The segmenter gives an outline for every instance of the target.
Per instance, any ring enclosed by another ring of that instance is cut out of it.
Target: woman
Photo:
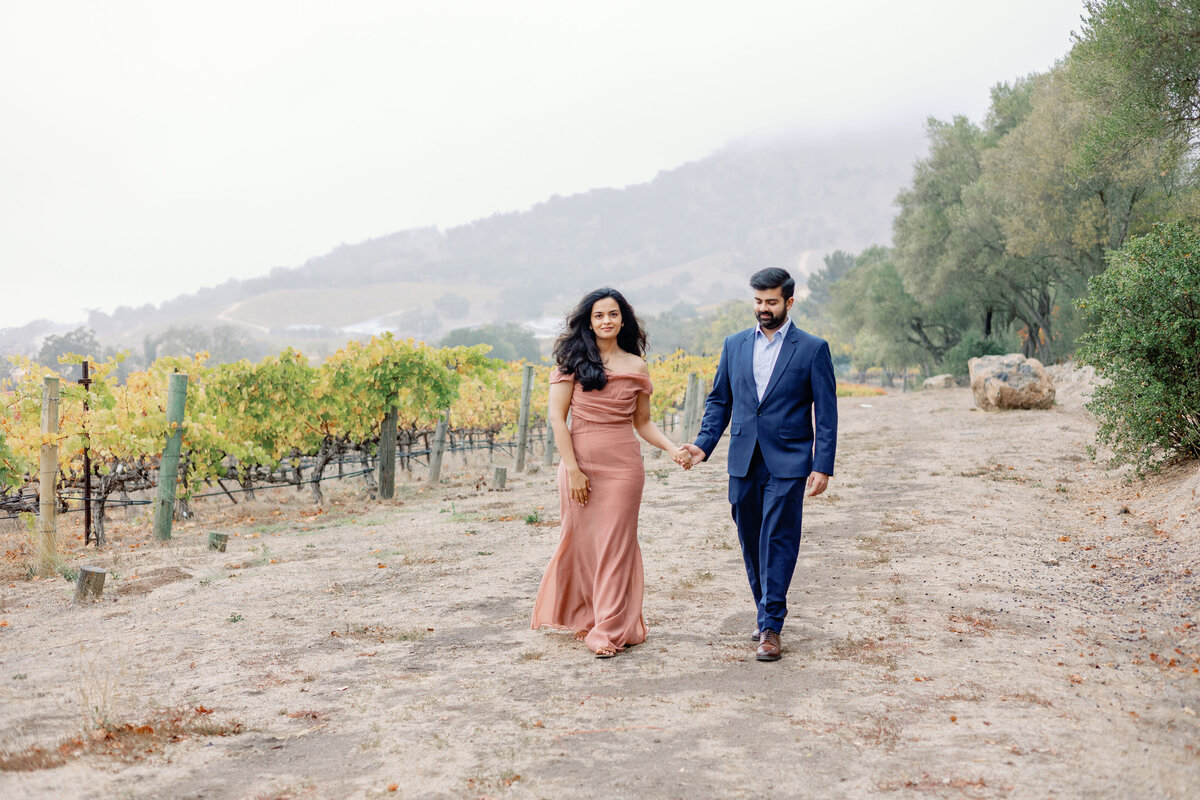
[[[547,626],[571,630],[599,657],[606,658],[645,640],[646,628],[642,616],[643,572],[637,537],[637,522],[645,475],[635,431],[650,444],[666,451],[681,465],[688,457],[651,422],[649,400],[652,387],[644,357],[646,336],[631,307],[618,291],[606,287],[587,294],[567,318],[567,329],[556,342],[554,352],[558,368],[551,376],[549,414],[561,460],[558,471],[562,529],[560,542],[544,574],[533,611],[532,628]],[[571,429],[566,426],[567,410],[571,410]]]

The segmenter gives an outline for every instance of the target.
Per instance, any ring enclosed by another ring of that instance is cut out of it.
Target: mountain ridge
[[[911,164],[924,148],[922,130],[882,129],[833,139],[808,140],[795,137],[731,144],[705,157],[660,172],[650,181],[621,188],[599,188],[567,196],[552,196],[523,211],[502,212],[443,230],[432,226],[412,228],[332,249],[295,267],[277,267],[263,277],[231,280],[170,299],[158,305],[90,313],[87,323],[103,341],[129,342],[171,325],[245,324],[247,332],[288,343],[288,329],[317,328],[364,332],[363,323],[380,316],[396,334],[432,338],[461,325],[524,321],[561,314],[585,291],[603,284],[624,288],[640,313],[654,313],[680,302],[715,302],[744,294],[748,273],[769,263],[793,269],[798,279],[819,266],[823,254],[839,249],[856,253],[870,244],[889,243],[894,196],[911,178]],[[389,313],[365,315],[349,325],[344,320],[381,297],[370,288],[406,283],[428,287],[397,299]],[[329,314],[317,313],[325,291]]]

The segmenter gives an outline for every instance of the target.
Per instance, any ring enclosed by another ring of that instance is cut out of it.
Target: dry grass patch
[[[160,568],[147,570],[139,574],[132,575],[117,587],[116,594],[123,597],[147,594],[154,589],[167,584],[190,579],[193,575],[178,567],[169,566]]]
[[[1014,482],[1020,484],[1030,483],[1030,479],[1017,474],[1015,467],[1011,467],[1000,464],[978,467],[972,470],[962,471],[958,473],[960,477],[973,478],[984,478],[988,480]]]
[[[922,523],[918,513],[914,511],[909,514],[899,515],[893,512],[886,513],[879,524],[879,528],[882,532],[889,533],[908,531],[919,527]],[[869,542],[881,545],[883,541],[881,537],[876,536],[863,540]]]
[[[948,798],[990,798],[1012,794],[1013,787],[1003,787],[991,786],[981,777],[972,778],[964,777],[935,777],[926,772],[918,778],[903,777],[896,781],[886,781],[874,784],[880,792],[922,792]]]
[[[424,628],[396,629],[381,625],[352,624],[348,623],[343,631],[334,630],[330,632],[331,637],[358,640],[374,641],[382,643],[389,642],[417,641],[429,635],[430,629]]]
[[[852,726],[847,730],[853,737],[856,744],[862,744],[893,749],[899,740],[901,726],[898,722],[883,714],[869,715],[864,722]]]
[[[948,615],[949,623],[949,630],[954,633],[963,633],[989,637],[996,629],[998,625],[992,620],[972,614],[960,614],[952,613]]]
[[[1012,791],[1012,787],[1001,787],[989,786],[982,777],[974,778],[954,777],[936,778],[926,773],[916,778],[903,778],[893,781],[876,783],[877,790],[885,792],[910,791],[929,793],[940,796],[978,798],[1008,795]]]
[[[884,713],[867,715],[862,721],[853,723],[837,721],[833,722],[809,719],[790,719],[789,723],[806,731],[811,734],[820,736],[832,734],[842,742],[858,747],[871,746],[892,749],[899,742],[902,725]]]
[[[159,710],[141,723],[108,724],[88,731],[80,736],[71,737],[48,749],[35,745],[22,750],[0,752],[0,772],[27,772],[58,767],[75,758],[90,755],[97,755],[128,762],[140,761],[163,751],[168,744],[200,736],[233,736],[245,731],[242,723],[232,720],[219,720],[213,717],[213,709],[197,706],[192,708]]]
[[[905,649],[904,645],[872,637],[864,637],[856,638],[850,635],[845,641],[835,644],[830,649],[830,655],[835,659],[852,661],[862,664],[886,667],[891,670],[897,669],[897,655]]]
[[[1021,692],[1013,694],[1003,695],[999,698],[1003,701],[1018,701],[1049,708],[1053,706],[1053,702],[1029,692]]]

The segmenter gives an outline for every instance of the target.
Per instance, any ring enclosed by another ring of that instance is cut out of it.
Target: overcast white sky
[[[550,196],[649,181],[657,172],[706,155],[732,140],[791,131],[821,136],[897,123],[919,126],[927,115],[982,117],[991,84],[1048,68],[1068,51],[1083,12],[1083,0],[880,0],[840,2],[524,2],[83,2],[0,2],[0,328],[38,319],[83,320],[86,309],[153,303],[234,277],[256,277],[276,266],[295,266],[334,247],[416,226],[451,226],[496,212],[523,209]]]

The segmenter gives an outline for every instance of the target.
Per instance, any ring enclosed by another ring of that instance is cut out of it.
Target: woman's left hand
[[[691,459],[691,455],[686,451],[681,448],[674,448],[668,452],[673,461],[686,471],[692,467]]]

